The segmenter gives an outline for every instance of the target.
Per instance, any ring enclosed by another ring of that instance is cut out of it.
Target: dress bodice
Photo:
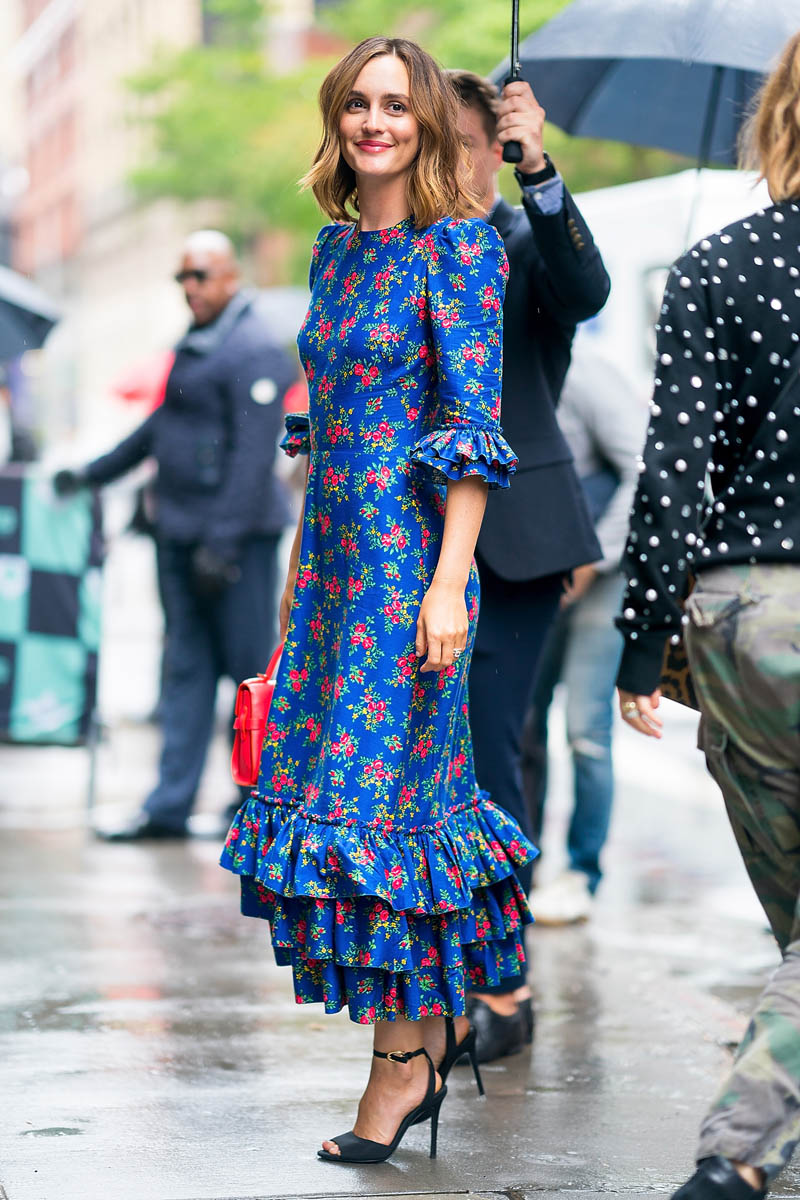
[[[319,235],[312,254],[310,306],[297,341],[309,384],[311,443],[334,453],[369,446],[377,454],[396,454],[426,462],[451,478],[464,473],[483,473],[492,486],[504,486],[516,460],[499,432],[502,369],[502,311],[507,265],[501,239],[493,228],[480,220],[442,220],[419,232],[408,219],[388,229],[364,233],[351,226],[326,226]],[[441,446],[430,439],[447,431],[476,443],[458,471],[443,468]]]

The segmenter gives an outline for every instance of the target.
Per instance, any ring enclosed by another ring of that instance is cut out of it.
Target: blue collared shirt
[[[543,215],[553,215],[562,210],[564,201],[564,184],[562,176],[557,172],[553,177],[540,184],[522,188],[523,197]],[[498,195],[487,215],[486,220],[490,220],[494,213],[500,198]]]
[[[564,201],[564,187],[563,178],[557,173],[552,177],[539,184],[528,186],[522,188],[523,195],[527,202],[538,208],[542,215],[554,215],[562,209]]]

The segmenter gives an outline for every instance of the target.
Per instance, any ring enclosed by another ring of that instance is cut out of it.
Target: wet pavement
[[[442,1115],[437,1161],[427,1159],[425,1126],[411,1131],[391,1163],[358,1169],[320,1163],[313,1156],[320,1138],[349,1128],[367,1068],[369,1030],[292,1003],[289,975],[272,964],[265,926],[238,917],[236,881],[216,866],[219,846],[211,841],[112,847],[92,840],[86,829],[87,754],[80,750],[0,748],[0,1099],[0,1200],[210,1200],[214,1198],[425,1196],[544,1200],[551,1195],[665,1197],[690,1173],[697,1123],[744,1027],[744,1015],[777,956],[745,878],[717,796],[692,745],[694,719],[674,709],[661,746],[620,730],[617,746],[619,793],[603,884],[591,922],[575,928],[529,930],[538,1021],[532,1049],[484,1069],[488,1097],[479,1102],[469,1072],[455,1071]],[[102,705],[108,730],[97,760],[98,797],[105,803],[136,805],[152,779],[158,735],[143,719],[155,701],[159,626],[146,543],[124,541],[110,563]],[[558,869],[569,780],[563,753],[556,753],[543,870]],[[201,808],[220,811],[230,799],[223,718],[201,798]],[[800,1173],[789,1170],[774,1195],[800,1197]],[[560,717],[555,713],[553,742],[560,743]]]

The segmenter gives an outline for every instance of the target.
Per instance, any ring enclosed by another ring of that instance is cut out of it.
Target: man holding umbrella
[[[556,419],[556,406],[569,363],[576,324],[596,314],[608,296],[610,281],[588,228],[542,144],[545,114],[526,81],[510,81],[499,98],[493,84],[469,72],[455,71],[450,74],[462,100],[462,130],[471,148],[475,183],[489,219],[503,237],[510,269],[504,309],[504,346],[502,416],[505,431],[520,460],[512,489],[491,493],[476,551],[481,580],[481,611],[469,683],[470,714],[478,782],[528,830],[529,824],[521,787],[520,744],[524,716],[544,641],[572,571],[574,590],[584,585],[584,575],[578,569],[603,557],[570,455]],[[520,976],[471,994],[468,1012],[478,1032],[479,1056],[483,1062],[517,1051],[532,1034],[533,1016],[524,971]],[[515,175],[520,187],[522,207],[515,209],[497,194],[497,177],[506,143],[518,142]],[[522,887],[530,888],[530,870],[520,872]]]

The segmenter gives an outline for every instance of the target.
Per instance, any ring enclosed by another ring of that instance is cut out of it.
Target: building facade
[[[169,200],[138,203],[127,182],[132,170],[147,159],[147,133],[134,119],[140,101],[125,85],[126,79],[147,68],[158,51],[197,45],[214,36],[214,23],[203,0],[4,0],[0,22],[0,103],[7,116],[0,125],[0,255],[2,240],[4,162],[24,191],[13,196],[12,264],[44,286],[63,305],[64,317],[41,352],[24,359],[40,440],[60,446],[71,437],[76,458],[103,446],[142,416],[112,397],[112,382],[132,366],[172,343],[185,325],[185,308],[172,276],[185,233],[221,219],[212,205],[181,206]],[[312,0],[282,0],[274,14],[274,44],[289,62],[311,20]]]

